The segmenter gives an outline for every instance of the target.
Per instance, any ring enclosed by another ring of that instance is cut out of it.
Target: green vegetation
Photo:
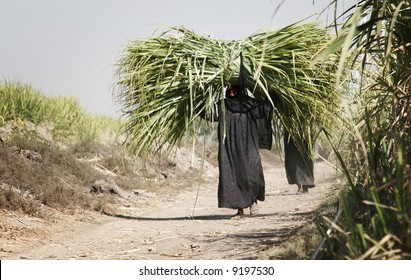
[[[244,83],[256,98],[278,103],[274,110],[273,124],[277,131],[286,128],[300,146],[301,138],[313,142],[318,132],[323,129],[331,130],[336,110],[338,109],[342,90],[336,82],[336,66],[337,56],[329,56],[327,60],[316,64],[312,63],[312,58],[329,39],[328,31],[318,27],[318,23],[309,23],[302,25],[291,25],[277,31],[261,30],[242,41],[223,41],[201,36],[183,28],[173,28],[164,34],[146,39],[132,42],[127,46],[117,64],[117,97],[127,115],[127,122],[124,130],[127,138],[125,143],[134,152],[145,156],[167,144],[174,147],[188,131],[196,131],[193,127],[201,114],[208,114],[215,109],[214,103],[222,97],[225,87],[231,83],[237,83],[240,75],[241,53],[243,59]]]
[[[47,98],[38,91],[27,85],[19,83],[4,83],[0,82],[0,126],[4,126],[7,123],[11,123],[15,129],[23,130],[27,130],[26,123],[29,122],[37,126],[42,124],[48,125],[51,130],[53,138],[57,140],[68,142],[92,141],[97,140],[101,133],[106,131],[112,135],[118,134],[121,124],[120,120],[104,116],[92,116],[84,111],[76,99],[69,97],[65,97]]]
[[[410,98],[411,80],[411,6],[410,1],[392,0],[390,1],[358,1],[358,6],[349,8],[344,15],[348,18],[338,37],[324,53],[331,52],[343,45],[343,56],[350,59],[350,64],[341,63],[341,69],[359,65],[351,70],[359,76],[357,82],[358,92],[351,101],[351,111],[346,111],[341,137],[341,145],[334,144],[334,148],[339,157],[341,166],[347,180],[348,188],[340,195],[344,216],[333,226],[336,230],[328,236],[323,258],[350,259],[411,259],[411,186],[410,182],[411,146]]]
[[[257,98],[271,100],[273,91],[282,106],[276,108],[274,125],[280,124],[301,138],[312,138],[316,133],[305,128],[315,126],[317,130],[322,130],[339,161],[338,167],[346,179],[346,186],[337,196],[339,202],[331,201],[315,214],[314,223],[305,230],[308,234],[299,240],[292,240],[291,247],[298,243],[299,251],[282,252],[279,258],[294,259],[306,259],[316,250],[321,238],[325,241],[317,256],[326,259],[411,259],[411,253],[411,69],[411,3],[407,0],[359,0],[357,6],[348,8],[343,14],[345,23],[338,35],[326,48],[328,33],[313,23],[301,27],[293,25],[276,32],[263,31],[237,42],[223,42],[200,36],[179,27],[161,36],[131,43],[118,63],[118,98],[128,119],[123,127],[126,134],[126,144],[133,152],[147,156],[150,152],[167,144],[175,145],[188,132],[195,136],[209,133],[198,120],[199,113],[212,111],[211,105],[222,93],[224,87],[239,76],[239,54],[243,53],[246,82]],[[29,164],[16,161],[12,152],[0,146],[0,182],[29,192],[45,205],[59,207],[74,205],[99,209],[101,205],[92,205],[85,195],[73,192],[73,187],[85,181],[90,182],[95,179],[95,173],[71,156],[107,132],[117,137],[121,122],[101,116],[94,117],[85,113],[73,98],[46,98],[28,85],[0,83],[0,126],[10,125],[17,135],[9,141],[19,143],[19,148],[38,151],[47,156],[44,165],[28,168]],[[0,192],[0,208],[18,210],[35,215],[41,207],[32,201],[26,203],[14,190],[1,187]],[[29,129],[29,122],[35,126],[48,125],[54,139],[73,144],[68,153],[52,149],[43,141],[37,142],[36,130]],[[340,106],[348,70],[353,76],[349,82],[353,85],[344,106]],[[64,181],[58,185],[55,180],[43,181],[51,175]],[[68,169],[75,175],[64,176]],[[2,142],[6,143],[4,135],[0,134]],[[334,116],[340,117],[336,126]],[[311,59],[318,53],[316,62]]]

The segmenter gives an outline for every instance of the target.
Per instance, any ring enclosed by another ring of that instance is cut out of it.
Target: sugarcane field
[[[318,20],[301,20],[283,27],[259,29],[243,39],[227,40],[195,32],[187,26],[165,27],[150,36],[126,41],[113,64],[112,80],[108,81],[114,102],[120,109],[121,117],[89,113],[74,96],[49,96],[28,81],[0,80],[0,260],[411,260],[411,108],[410,104],[411,75],[411,4],[404,0],[385,1],[360,1],[346,9],[329,26]],[[340,1],[330,0],[330,7]]]

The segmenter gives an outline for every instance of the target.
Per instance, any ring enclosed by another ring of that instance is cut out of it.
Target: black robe
[[[288,132],[285,132],[284,137],[285,162],[285,166],[287,179],[289,184],[294,184],[310,186],[310,187],[314,186],[313,161],[311,157],[308,153],[301,154],[297,148],[292,138],[290,137]],[[304,148],[308,150],[308,143],[304,142],[305,146]]]
[[[270,116],[271,108],[268,104],[261,102],[244,95],[240,95],[240,97],[232,99],[227,98],[219,102],[218,111],[218,118],[219,126],[218,130],[219,146],[219,151],[218,155],[219,167],[218,207],[223,208],[230,208],[234,209],[250,207],[256,200],[264,201],[265,197],[265,183],[262,165],[259,150],[259,136],[257,126],[257,120],[261,119],[265,119]]]

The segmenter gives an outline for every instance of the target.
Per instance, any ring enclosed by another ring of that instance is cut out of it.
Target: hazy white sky
[[[28,83],[48,96],[75,96],[89,113],[119,115],[119,108],[114,105],[111,85],[114,81],[114,65],[125,45],[130,41],[152,36],[156,30],[171,26],[183,25],[201,35],[208,33],[219,39],[243,39],[260,29],[269,28],[277,29],[320,12],[328,5],[329,0],[286,0],[273,18],[274,11],[283,0],[0,0],[0,77],[2,81]],[[345,0],[346,8],[356,0]]]

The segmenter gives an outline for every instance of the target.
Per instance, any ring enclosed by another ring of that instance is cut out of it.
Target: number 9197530
[[[232,269],[233,275],[239,275],[237,276],[246,275],[274,275],[274,267],[233,267]]]

